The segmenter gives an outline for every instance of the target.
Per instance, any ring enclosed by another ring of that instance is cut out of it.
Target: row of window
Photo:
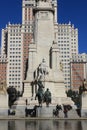
[[[10,39],[21,39],[21,37],[10,37]]]
[[[12,33],[9,35],[13,37],[14,36],[21,36],[21,33],[18,33],[14,34],[16,33]]]
[[[10,50],[21,50],[21,48],[11,48],[10,46]]]
[[[71,56],[67,55],[63,55],[60,57],[65,58],[69,58]],[[66,60],[61,60],[64,61]],[[70,60],[69,59],[69,61],[70,61]]]
[[[21,69],[21,67],[10,67],[8,68],[13,70],[14,69]]]
[[[9,82],[9,84],[20,84],[20,82]]]
[[[58,43],[69,43],[69,41],[58,41]]]
[[[25,4],[26,7],[30,7],[34,5],[32,4]],[[25,1],[26,1],[27,0],[25,0]]]
[[[65,80],[70,80],[70,78],[65,78]]]
[[[10,41],[10,43],[21,43],[21,41]]]
[[[13,65],[11,66],[16,65],[18,66],[19,65],[20,67],[21,63],[10,63],[10,66]]]
[[[20,78],[9,78],[9,80],[20,80]]]
[[[18,73],[22,72],[19,70],[17,71],[16,69],[15,71],[13,70],[8,72],[11,73],[15,73],[13,72]]]
[[[70,76],[70,74],[64,74],[64,76]]]
[[[13,77],[16,76],[20,76],[20,74],[10,74],[8,75]]]
[[[58,39],[69,39],[69,37],[58,37]]]
[[[28,32],[33,32],[33,29],[28,29],[30,30],[26,29],[23,31]]]
[[[69,44],[58,44],[58,46],[69,46]]]
[[[15,56],[10,56],[10,58],[21,58],[21,56],[17,56],[19,55]],[[20,59],[19,60],[20,62]]]
[[[21,29],[17,30],[19,29],[11,29],[10,32],[12,33],[17,32],[21,32]]]
[[[58,33],[58,36],[69,36],[69,33],[60,33],[62,34]]]
[[[21,54],[21,52],[17,51],[19,52],[12,52],[14,51],[10,52],[10,54]],[[20,56],[19,56],[17,57],[22,57]],[[10,58],[12,57],[11,55]]]
[[[61,48],[61,50],[69,50],[69,48]]]
[[[21,44],[10,44],[10,47],[21,47]]]
[[[60,53],[62,54],[69,54],[69,51],[64,51],[62,52]]]

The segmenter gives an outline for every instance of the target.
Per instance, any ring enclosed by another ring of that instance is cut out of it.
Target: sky
[[[87,0],[58,0],[58,23],[69,23],[70,20],[73,25],[74,23],[74,27],[77,28],[78,28],[78,41],[79,49],[79,53],[85,53],[83,52],[87,53]],[[22,19],[22,5],[21,1],[23,0],[1,0],[0,3],[0,43],[1,41],[1,29],[5,28],[9,21],[12,24],[16,24],[17,22],[17,24],[21,23]]]

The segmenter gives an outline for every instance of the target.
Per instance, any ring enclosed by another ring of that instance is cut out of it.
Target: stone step
[[[77,114],[76,110],[73,109],[68,112],[68,117],[71,118],[79,118],[78,114]]]
[[[55,107],[56,106],[52,106],[48,107],[45,106],[41,107],[37,108],[37,109],[36,113],[37,117],[53,117],[53,110]]]
[[[71,109],[73,110],[68,111],[67,116],[67,118],[76,118],[76,119],[80,117],[78,115],[76,111],[77,110]],[[59,118],[64,118],[65,116],[64,112],[62,111],[64,110],[60,110],[59,113]]]

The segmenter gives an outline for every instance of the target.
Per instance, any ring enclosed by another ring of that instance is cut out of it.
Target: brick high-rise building
[[[28,57],[29,49],[29,45],[32,39],[33,31],[33,13],[32,8],[34,7],[35,3],[35,1],[25,0],[23,0],[22,3],[22,24],[8,24],[5,29],[2,29],[2,37],[1,52],[2,54],[7,56],[8,57],[7,74],[7,87],[8,87],[12,86],[17,88],[21,93],[22,90],[22,82],[24,78],[25,80],[27,67]]]
[[[23,0],[22,3],[22,23],[23,37],[23,74],[24,72],[23,76],[24,80],[26,78],[26,74],[28,61],[29,46],[30,42],[31,43],[33,35],[33,26],[34,22],[33,13],[33,8],[35,5],[35,0]]]
[[[78,91],[80,86],[83,84],[84,79],[87,79],[87,54],[83,53],[82,54],[74,55],[73,56],[70,63],[71,68],[70,66],[71,70],[71,88],[76,91]]]
[[[7,63],[8,63],[7,59],[5,55],[4,56],[0,55],[0,85],[2,83],[6,83],[7,77]]]
[[[2,32],[2,53],[4,56],[5,54],[8,59],[7,70],[7,87],[11,87],[12,86],[16,88],[21,92],[22,92],[22,88],[23,74],[23,37],[22,26],[19,24],[11,24],[9,23],[6,27],[6,29],[3,29]]]

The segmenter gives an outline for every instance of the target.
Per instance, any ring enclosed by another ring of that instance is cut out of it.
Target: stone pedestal
[[[25,105],[17,105],[16,110],[15,116],[21,117],[25,117]]]
[[[82,97],[82,102],[81,113],[81,117],[87,117],[87,92],[83,92]]]
[[[28,81],[29,82],[25,81],[24,84],[25,84],[24,89],[23,97],[26,98],[32,97],[32,90],[31,83]]]
[[[0,94],[0,116],[7,116],[8,114],[8,95],[6,94]]]
[[[39,117],[53,117],[53,109],[55,109],[55,106],[50,106],[48,107],[44,106],[42,107],[38,107],[36,112],[36,116]]]
[[[25,113],[26,103],[25,99],[26,100],[25,98],[19,98],[14,104],[12,107],[12,108],[15,112],[15,116],[21,117],[25,117]]]

